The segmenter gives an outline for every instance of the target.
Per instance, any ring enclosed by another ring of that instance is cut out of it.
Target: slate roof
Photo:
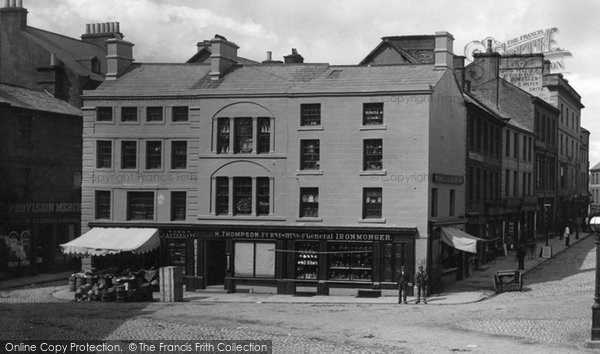
[[[510,114],[499,109],[491,102],[481,97],[479,97],[473,93],[463,93],[466,102],[474,105],[485,111],[486,111],[500,119],[507,120],[511,118]]]
[[[445,71],[433,69],[433,65],[334,66],[327,64],[290,64],[267,63],[261,64],[235,65],[219,81],[212,81],[209,76],[210,66],[203,64],[134,64],[129,71],[117,80],[104,82],[94,91],[85,91],[84,96],[109,96],[128,95],[143,96],[160,95],[265,94],[338,93],[427,90],[437,83]]]
[[[82,116],[82,111],[74,106],[62,100],[56,98],[49,93],[42,91],[37,91],[16,86],[0,83],[0,104],[7,104],[13,106],[32,110],[49,112],[77,116]]]
[[[600,171],[600,162],[598,163],[591,168],[590,171]]]
[[[28,26],[27,31],[23,31],[23,35],[35,42],[50,52],[56,54],[57,58],[80,75],[87,76],[95,80],[100,81],[104,80],[103,76],[92,72],[77,60],[89,59],[95,56],[101,61],[106,55],[106,50],[102,47],[95,44],[79,40],[58,34]]]

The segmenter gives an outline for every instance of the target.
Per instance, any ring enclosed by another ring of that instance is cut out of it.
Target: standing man
[[[565,244],[567,247],[570,246],[570,234],[571,232],[568,225],[567,225],[565,229],[564,235],[565,239]]]
[[[403,299],[404,304],[407,304],[407,288],[410,277],[405,265],[401,265],[401,269],[397,279],[399,295],[398,293],[398,304],[401,304]]]
[[[415,275],[415,284],[417,287],[417,299],[416,304],[420,303],[421,294],[423,297],[424,304],[427,304],[427,293],[428,281],[429,281],[427,273],[424,271],[423,266],[419,266],[418,271]]]

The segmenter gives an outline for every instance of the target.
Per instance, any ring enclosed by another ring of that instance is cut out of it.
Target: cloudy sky
[[[333,64],[356,64],[378,44],[382,36],[418,34],[430,34],[442,30],[452,33],[455,37],[454,50],[456,54],[463,54],[465,45],[474,40],[481,40],[489,36],[502,41],[540,29],[555,27],[561,32],[556,37],[558,46],[571,52],[573,56],[565,61],[567,72],[565,76],[582,97],[585,108],[582,113],[582,125],[592,132],[590,159],[592,166],[600,161],[600,76],[600,65],[596,63],[600,55],[600,43],[597,39],[600,34],[600,2],[592,0],[577,1],[551,0],[519,1],[515,0],[491,1],[460,0],[442,1],[407,1],[301,0],[288,1],[278,0],[175,0],[169,1],[147,0],[24,0],[24,6],[29,10],[28,25],[79,38],[84,31],[86,23],[105,22],[119,22],[126,40],[135,43],[134,56],[137,62],[184,62],[196,52],[196,42],[221,34],[241,46],[238,55],[256,60],[265,60],[266,51],[272,51],[274,59],[280,59],[294,48],[309,62],[327,62]]]

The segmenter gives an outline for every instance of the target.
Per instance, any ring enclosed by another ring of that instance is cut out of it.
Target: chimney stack
[[[434,69],[441,70],[448,69],[452,69],[453,67],[454,56],[453,51],[453,43],[454,37],[450,33],[443,31],[435,33],[434,65]]]
[[[113,38],[106,40],[107,50],[106,63],[107,67],[106,76],[106,80],[115,80],[123,74],[127,70],[134,60],[132,48],[135,44],[116,38]]]
[[[2,33],[9,33],[13,34],[17,32],[8,29],[13,28],[20,30],[25,30],[27,27],[27,15],[28,11],[24,8],[22,0],[4,0],[4,7],[0,8],[0,25],[2,28]]]
[[[212,80],[219,80],[233,65],[237,63],[237,51],[239,48],[236,44],[228,40],[223,36],[216,34],[214,38],[210,40],[211,50],[211,70],[209,74]]]
[[[463,91],[465,88],[465,68],[464,64],[465,60],[465,56],[454,56],[453,61],[454,74],[460,86]]]
[[[303,63],[304,59],[297,51],[296,48],[292,48],[292,52],[290,55],[284,56],[284,61],[286,64],[291,63]]]
[[[120,27],[119,22],[108,22],[104,23],[86,24],[86,31],[81,37],[82,40],[88,42],[96,44],[101,46],[107,49],[107,45],[106,41],[109,39],[117,39],[121,40],[124,37],[122,33],[120,33]]]

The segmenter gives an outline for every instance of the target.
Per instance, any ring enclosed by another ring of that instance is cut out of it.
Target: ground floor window
[[[187,239],[183,238],[166,238],[166,265],[171,266],[181,266],[183,270],[184,274],[187,266]]]
[[[382,271],[382,280],[388,282],[397,282],[397,276],[400,272],[401,266],[406,265],[408,266],[406,258],[406,243],[383,243]]]
[[[319,265],[318,258],[319,242],[298,242],[296,245],[296,279],[318,279]]]
[[[372,280],[373,255],[372,244],[356,243],[330,243],[328,246],[328,280],[345,280],[368,281]]]
[[[275,243],[267,242],[236,242],[234,246],[235,250],[234,263],[234,273],[236,277],[275,277]]]

